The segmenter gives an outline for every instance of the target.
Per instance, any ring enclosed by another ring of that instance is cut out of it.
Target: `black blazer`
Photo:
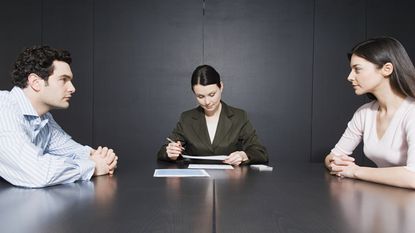
[[[238,151],[245,151],[249,159],[244,163],[264,163],[268,162],[268,158],[266,148],[261,145],[255,130],[249,121],[246,112],[243,110],[232,107],[222,102],[222,107],[216,132],[213,143],[211,143],[205,118],[204,111],[200,106],[194,109],[182,113],[179,122],[169,137],[175,141],[181,141],[186,150],[182,154],[203,156],[216,155],[228,155],[233,152]],[[165,150],[168,143],[161,147],[158,153],[158,159],[170,161]]]

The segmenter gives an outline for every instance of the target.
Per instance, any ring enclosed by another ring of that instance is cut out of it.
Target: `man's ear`
[[[381,69],[381,72],[383,76],[387,77],[391,75],[394,69],[393,64],[389,62],[385,63]]]
[[[40,91],[41,87],[41,82],[42,84],[43,79],[37,75],[33,73],[30,73],[28,77],[28,84],[27,84],[29,88],[30,88],[36,92]]]

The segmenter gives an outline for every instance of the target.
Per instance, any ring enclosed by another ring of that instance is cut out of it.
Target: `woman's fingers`
[[[180,143],[172,143],[174,142],[170,143],[166,146],[166,150],[168,157],[175,160],[181,153],[183,149],[181,148],[183,148]]]
[[[242,157],[236,152],[234,152],[230,154],[226,160],[224,160],[224,163],[227,163],[233,165],[239,165],[242,161]]]

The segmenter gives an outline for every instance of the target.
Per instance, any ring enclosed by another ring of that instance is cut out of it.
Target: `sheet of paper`
[[[209,177],[209,175],[205,170],[201,169],[155,169],[155,171],[153,177]]]
[[[193,159],[208,160],[217,160],[221,161],[225,160],[228,156],[224,155],[208,156],[196,156],[182,155],[183,158]]]
[[[273,171],[273,167],[265,165],[259,164],[255,165],[250,165],[251,168],[256,169],[260,171]]]
[[[234,169],[233,166],[225,164],[189,164],[188,168],[197,169]]]

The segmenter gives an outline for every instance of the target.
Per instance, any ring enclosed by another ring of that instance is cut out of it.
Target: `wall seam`
[[[315,57],[315,42],[316,14],[316,8],[317,0],[314,0],[313,11],[313,18],[312,39],[312,51],[311,72],[311,102],[310,115],[311,113],[310,120],[310,151],[308,160],[311,162],[313,161],[313,131],[314,113],[313,108],[314,110],[314,81],[315,75],[314,77]]]
[[[92,52],[92,78],[91,76],[92,85],[91,89],[92,95],[92,110],[91,115],[92,133],[91,138],[93,146],[94,148],[96,144],[95,139],[95,91],[95,81],[94,83],[95,77],[95,0],[92,0]]]
[[[40,3],[40,22],[41,20],[40,25],[40,44],[43,45],[44,41],[44,0],[41,0]]]
[[[201,63],[204,64],[205,58],[205,18],[206,4],[206,0],[202,0],[202,56]]]

